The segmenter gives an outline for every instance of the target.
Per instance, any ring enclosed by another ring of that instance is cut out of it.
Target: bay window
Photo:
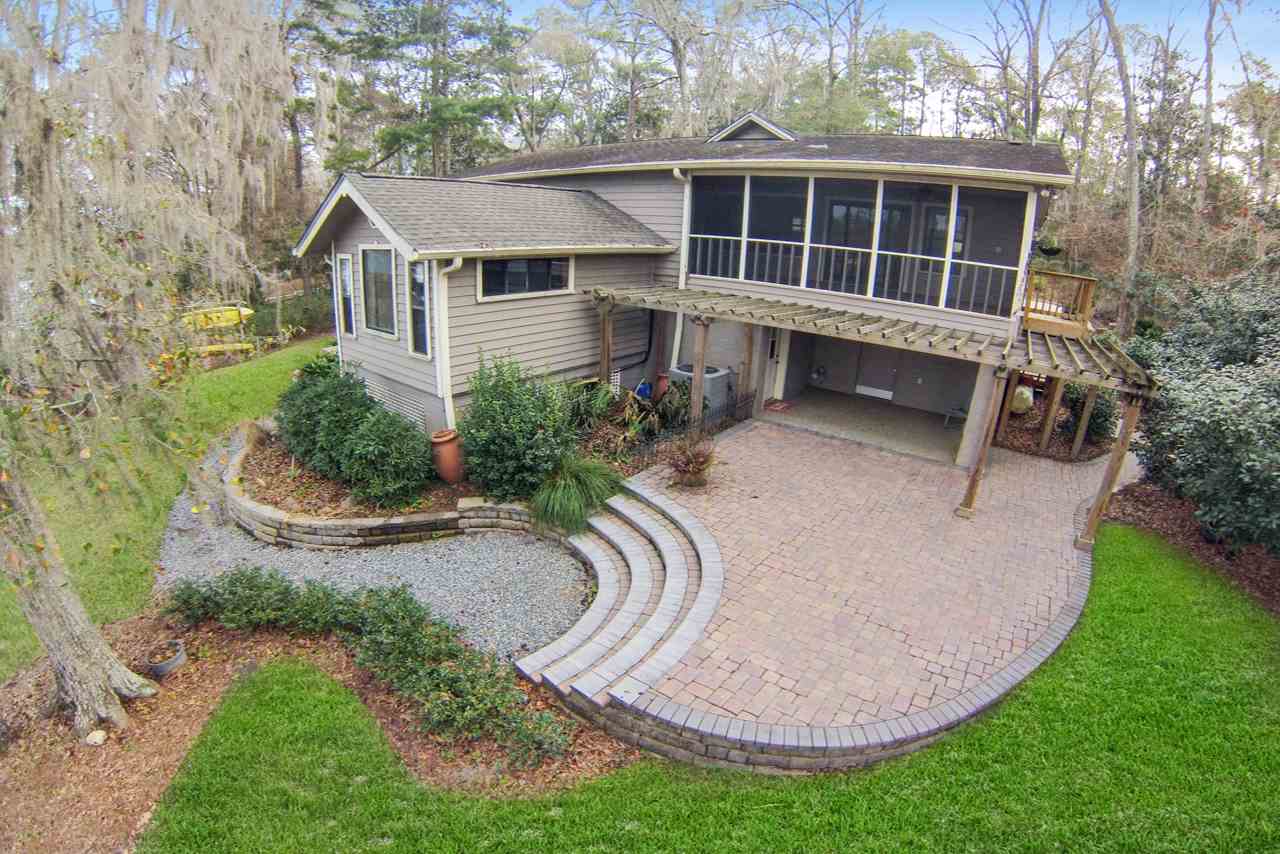
[[[433,266],[430,261],[413,262],[409,267],[409,286],[408,290],[409,316],[409,341],[411,352],[430,357],[429,322],[429,299]]]
[[[365,327],[370,330],[392,336],[396,334],[394,286],[394,258],[392,248],[361,248],[361,261],[362,289]]]

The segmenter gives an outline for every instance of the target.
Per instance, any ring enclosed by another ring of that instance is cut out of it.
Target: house
[[[513,355],[530,367],[566,376],[620,373],[625,384],[685,364],[700,387],[704,364],[728,369],[737,395],[754,396],[756,413],[897,447],[978,469],[1001,405],[1020,371],[1051,378],[1055,407],[1065,379],[1141,396],[1150,391],[1150,377],[1118,351],[1091,336],[1092,279],[1028,273],[1035,230],[1051,197],[1072,179],[1058,147],[1004,141],[881,135],[801,136],[750,112],[709,137],[653,140],[523,154],[450,180],[349,173],[340,177],[296,246],[295,254],[325,254],[333,264],[341,359],[363,374],[373,395],[429,428],[452,426],[467,397],[469,377],[483,356]],[[763,411],[766,398],[790,402],[785,412]]]

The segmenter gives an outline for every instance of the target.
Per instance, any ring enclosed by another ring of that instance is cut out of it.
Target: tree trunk
[[[1201,138],[1196,186],[1196,210],[1202,214],[1207,203],[1208,177],[1213,135],[1213,114],[1214,96],[1213,69],[1214,27],[1218,0],[1209,0],[1208,13],[1204,34],[1205,56],[1204,99]]]
[[[76,733],[83,736],[105,722],[122,729],[129,721],[121,700],[155,695],[155,684],[127,669],[107,644],[99,629],[93,624],[68,579],[61,556],[39,505],[16,473],[8,472],[0,481],[0,501],[13,509],[0,531],[0,545],[4,552],[5,573],[15,585],[18,605],[47,652],[55,676],[56,702],[70,713]]]
[[[1140,201],[1139,169],[1134,94],[1127,64],[1123,33],[1118,27],[1109,0],[1099,0],[1099,5],[1106,22],[1120,80],[1125,119],[1125,149],[1127,184],[1126,253],[1120,285],[1121,289],[1118,322],[1120,336],[1125,339],[1131,334],[1135,320],[1133,301],[1138,269],[1140,230],[1139,211]]]

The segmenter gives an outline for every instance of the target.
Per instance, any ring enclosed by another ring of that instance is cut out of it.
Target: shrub
[[[1207,536],[1237,545],[1260,543],[1273,553],[1280,553],[1280,276],[1266,264],[1232,281],[1193,292],[1168,330],[1158,340],[1144,339],[1130,348],[1134,358],[1149,366],[1161,384],[1159,396],[1145,405],[1135,449],[1151,480],[1196,503],[1196,514]]]
[[[304,634],[337,633],[355,653],[356,661],[393,690],[415,701],[421,726],[440,735],[463,738],[492,737],[508,748],[514,764],[532,766],[549,756],[562,754],[570,742],[567,729],[553,716],[528,710],[512,670],[489,655],[467,647],[454,627],[431,617],[430,610],[403,587],[356,590],[348,593],[312,580],[299,589],[278,573],[246,568],[199,582],[183,580],[172,591],[167,610],[192,624],[215,619],[230,628],[280,627]]]
[[[1099,444],[1110,441],[1114,437],[1119,408],[1115,393],[1106,389],[1099,388],[1086,430],[1086,438],[1090,443]],[[1087,386],[1068,382],[1064,388],[1063,402],[1069,414],[1062,427],[1069,435],[1074,435],[1083,412],[1088,390]]]
[[[615,401],[615,395],[611,386],[596,380],[583,380],[566,383],[564,390],[564,395],[568,418],[574,429],[580,434],[589,433],[608,413]]]
[[[302,374],[281,397],[276,416],[282,442],[290,452],[315,472],[332,479],[341,479],[346,442],[367,415],[377,404],[367,393],[361,380],[351,374],[318,366],[311,370],[303,369]]]
[[[530,497],[555,469],[562,457],[572,449],[576,438],[562,386],[528,375],[514,360],[500,359],[490,363],[482,362],[470,381],[471,397],[459,425],[471,478],[483,485],[488,493],[499,500]]]
[[[571,533],[577,533],[585,528],[587,519],[610,497],[621,489],[621,475],[604,462],[587,458],[571,453],[564,456],[557,468],[534,494],[531,503],[532,514],[538,522]]]
[[[714,461],[714,448],[711,442],[702,436],[692,433],[683,437],[675,444],[670,463],[676,475],[676,479],[681,485],[693,487],[706,485],[707,481],[707,474]]]
[[[379,506],[392,506],[405,503],[420,493],[434,475],[430,444],[427,436],[406,419],[380,406],[375,406],[367,412],[354,432],[346,438],[342,463],[342,478],[350,484],[356,497]]]

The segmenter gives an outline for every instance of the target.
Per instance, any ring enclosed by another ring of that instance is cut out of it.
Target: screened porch
[[[956,184],[844,178],[758,175],[694,175],[692,180],[687,259],[687,274],[855,295],[1008,318],[1015,311],[1020,267],[1027,253],[1034,206],[1029,192]]]

